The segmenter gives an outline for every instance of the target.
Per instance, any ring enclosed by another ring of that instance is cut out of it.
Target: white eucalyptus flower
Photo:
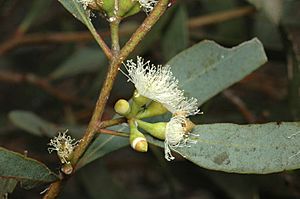
[[[57,151],[57,154],[59,158],[63,164],[70,164],[69,159],[70,159],[75,147],[77,146],[80,141],[76,141],[69,136],[67,134],[68,130],[67,130],[62,133],[60,131],[57,136],[50,140],[50,143],[47,145],[51,146],[48,148],[49,153],[52,153],[52,151]]]
[[[185,127],[186,125],[186,118],[182,116],[175,116],[167,123],[166,127],[165,138],[165,158],[169,161],[173,160],[175,159],[171,152],[171,149],[175,151],[180,154],[176,149],[176,148],[181,147],[190,147],[189,143],[190,144],[194,144],[198,141],[192,140],[191,140],[189,136],[192,135],[188,132],[187,132]]]
[[[158,102],[162,104],[172,113],[176,115],[181,115],[186,117],[190,115],[194,115],[199,113],[197,102],[196,98],[188,98],[184,96],[184,91],[180,90],[178,84],[178,80],[172,75],[171,69],[168,65],[163,67],[160,65],[155,66],[148,61],[145,62],[143,58],[137,56],[137,64],[132,60],[127,60],[127,64],[124,64],[128,72],[128,75],[122,71],[124,75],[128,77],[128,81],[131,81],[135,86],[139,94],[150,99]]]
[[[138,0],[138,2],[139,2],[141,6],[144,11],[144,12],[149,13],[152,11],[158,2],[158,0]]]

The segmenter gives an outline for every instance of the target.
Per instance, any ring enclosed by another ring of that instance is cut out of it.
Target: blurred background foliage
[[[47,154],[47,143],[58,131],[68,128],[75,137],[81,137],[90,116],[107,68],[107,61],[90,34],[83,25],[64,9],[58,1],[44,0],[0,0],[0,146],[22,153],[26,152],[29,156],[47,163],[50,168],[58,171],[59,167],[57,156]],[[165,63],[180,51],[204,39],[211,39],[225,46],[230,47],[257,36],[263,43],[270,61],[257,71],[215,97],[203,105],[204,115],[194,119],[202,123],[232,122],[241,124],[252,123],[263,123],[271,121],[295,121],[300,119],[300,0],[177,0],[134,52],[131,56],[142,55],[156,63]],[[61,198],[143,198],[147,199],[174,198],[192,199],[197,198],[209,199],[220,198],[246,199],[255,198],[300,198],[300,173],[296,171],[262,176],[229,174],[202,169],[179,157],[173,162],[166,162],[163,158],[160,149],[153,146],[148,154],[137,154],[129,148],[124,148],[93,162],[81,170],[67,182]],[[113,103],[120,98],[130,99],[132,87],[123,76],[119,74],[103,119],[109,119],[113,114]],[[125,20],[121,26],[121,37],[123,45],[145,16],[144,12]],[[40,198],[39,193],[47,187],[41,186],[29,191],[18,188],[9,198]],[[99,33],[107,39],[109,34],[108,24],[98,15],[94,13],[92,21]]]

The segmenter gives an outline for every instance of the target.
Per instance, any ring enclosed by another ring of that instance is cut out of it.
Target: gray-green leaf
[[[9,116],[10,121],[16,126],[28,132],[39,136],[46,135],[50,137],[51,137],[56,134],[58,130],[57,126],[39,117],[33,113],[29,111],[17,110],[15,110],[10,112],[8,116]]]
[[[189,37],[187,23],[187,13],[186,8],[182,5],[180,5],[177,10],[174,14],[174,17],[166,29],[166,33],[165,33],[163,38],[162,43],[163,54],[166,59],[170,59],[171,58],[181,51],[185,49],[188,45]]]
[[[22,187],[29,189],[41,183],[49,183],[58,180],[58,176],[49,170],[45,165],[38,161],[15,152],[7,150],[7,149],[0,147],[0,181],[4,179],[8,183],[7,179],[12,179],[21,182]],[[10,184],[15,182],[10,181]]]
[[[204,168],[215,170],[236,173],[245,173],[264,174],[296,169],[300,168],[300,122],[286,122],[284,123],[273,123],[249,125],[225,124],[217,124],[199,125],[194,128],[193,133],[199,135],[199,137],[195,137],[197,144],[193,144],[189,147],[177,148],[178,151],[187,159]],[[163,142],[152,138],[153,137],[148,137],[148,142],[164,148]]]
[[[81,3],[77,0],[58,0],[72,15],[84,24],[85,24],[93,36],[94,38],[98,43],[99,44],[101,43],[100,38],[90,19],[90,10],[88,9]]]
[[[81,48],[78,50],[72,55],[60,66],[54,71],[49,76],[53,79],[63,78],[84,73],[86,73],[98,71],[106,64],[106,60],[104,54],[99,51],[99,49],[87,48]]]
[[[90,20],[90,13],[89,9],[85,8],[82,3],[81,3],[77,0],[58,0],[73,16],[79,20],[88,27],[90,26],[94,27],[93,26]]]
[[[171,66],[174,76],[178,78],[180,87],[184,90],[186,95],[194,97],[198,99],[199,105],[203,104],[206,101],[226,88],[242,79],[267,61],[267,59],[261,42],[256,38],[243,43],[238,46],[229,49],[223,47],[212,41],[203,41],[180,53],[169,61],[167,64]]]

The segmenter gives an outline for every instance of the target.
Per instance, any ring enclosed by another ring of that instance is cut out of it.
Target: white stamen
[[[58,135],[49,141],[51,142],[47,145],[52,146],[48,148],[48,152],[50,153],[53,151],[57,151],[57,154],[63,164],[65,163],[70,164],[69,159],[74,150],[74,149],[78,144],[81,141],[76,141],[66,134],[69,131],[67,130],[62,133],[60,131]]]
[[[152,11],[158,2],[158,0],[138,0],[141,6],[145,13],[146,11],[147,15],[149,13]]]
[[[190,115],[194,115],[199,113],[199,111],[197,103],[197,99],[193,98],[188,98],[184,96],[184,91],[180,90],[178,84],[178,80],[174,77],[170,66],[154,65],[148,61],[144,62],[144,59],[140,57],[137,57],[137,64],[132,60],[127,60],[126,64],[124,64],[129,74],[127,74],[121,70],[124,75],[128,77],[128,81],[130,81],[135,84],[135,86],[139,94],[164,105],[171,113],[181,115],[186,117]]]
[[[181,147],[191,147],[190,144],[195,144],[198,142],[194,140],[190,140],[189,135],[194,135],[187,132],[186,132],[184,127],[186,122],[185,117],[181,116],[174,116],[168,123],[166,127],[166,131],[165,138],[166,136],[165,143],[165,158],[169,161],[173,160],[175,159],[171,152],[171,149],[175,151],[180,154],[176,149],[176,148]]]

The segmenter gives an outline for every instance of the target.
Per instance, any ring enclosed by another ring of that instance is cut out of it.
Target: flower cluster
[[[80,141],[76,141],[69,136],[67,134],[68,130],[67,130],[62,133],[60,131],[57,136],[50,140],[50,143],[47,145],[51,146],[48,148],[49,153],[52,153],[52,151],[57,151],[57,154],[59,158],[63,164],[70,164],[70,161],[69,161],[71,157],[75,147],[77,146]]]
[[[144,12],[149,13],[151,12],[158,2],[158,0],[138,0],[138,2],[139,2],[141,6],[144,11]]]
[[[173,160],[174,158],[171,153],[171,149],[176,150],[174,149],[178,147],[187,146],[191,143],[196,143],[189,138],[189,130],[185,129],[186,123],[186,117],[197,114],[201,111],[198,108],[197,99],[193,98],[189,98],[184,96],[184,91],[179,89],[178,80],[174,77],[172,72],[170,66],[165,66],[157,65],[150,64],[150,60],[145,62],[143,58],[137,56],[137,60],[136,64],[133,60],[128,60],[124,65],[129,74],[125,74],[122,70],[122,73],[128,77],[128,81],[130,81],[134,84],[136,89],[139,94],[152,100],[160,103],[173,114],[173,116],[166,126],[165,133],[165,158],[168,160]]]
[[[186,117],[190,115],[194,115],[200,112],[199,111],[197,103],[197,99],[193,98],[188,98],[184,96],[184,91],[180,90],[178,84],[178,80],[174,77],[170,66],[165,66],[159,65],[155,66],[148,61],[145,62],[143,58],[137,56],[137,64],[132,60],[127,60],[125,67],[128,72],[128,75],[123,72],[128,78],[128,81],[131,81],[135,86],[139,94],[164,105],[169,111],[175,115],[181,115]]]

